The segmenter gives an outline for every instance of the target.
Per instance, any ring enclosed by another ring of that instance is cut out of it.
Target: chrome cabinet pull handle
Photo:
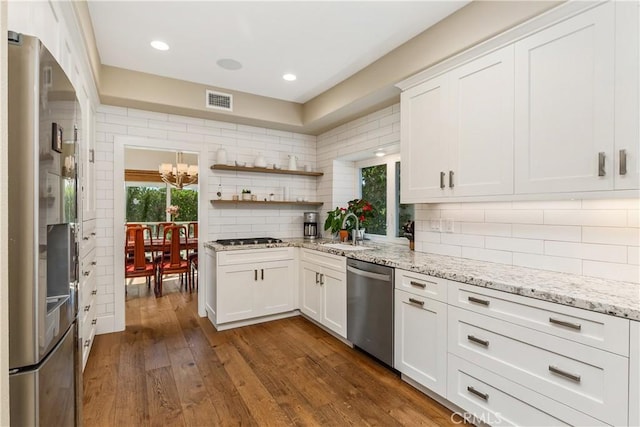
[[[257,273],[258,275],[257,270],[258,269],[254,270],[254,281],[257,281]]]
[[[88,305],[84,307],[84,311],[86,312],[90,310],[91,305]]]
[[[315,272],[315,283],[318,284],[319,284],[319,273],[317,272]]]
[[[443,189],[445,188],[445,184],[444,182],[445,176],[445,172],[441,171],[440,174],[440,188]]]
[[[264,280],[264,269],[261,269],[261,280]]]
[[[324,274],[320,274],[320,285],[324,285],[325,283],[324,278]]]
[[[96,295],[97,294],[97,290],[93,290],[91,293],[92,295]]]
[[[90,338],[89,340],[85,340],[84,346],[87,347],[89,347],[91,342]]]
[[[97,318],[92,320],[91,324],[94,325],[97,323]]]
[[[425,303],[426,302],[422,301],[413,298],[409,298],[409,302],[413,304],[418,305],[421,307],[423,307]]]
[[[627,154],[626,149],[623,149],[619,150],[619,174],[622,175],[626,175],[627,173]]]
[[[449,173],[449,186],[450,188],[454,188],[453,177],[454,179],[454,171],[450,170]]]
[[[598,176],[602,177],[606,175],[605,166],[605,152],[599,152],[598,155]]]
[[[97,261],[92,261],[91,264],[92,265],[94,266],[97,265]]]
[[[91,232],[90,235],[92,236],[96,236],[96,232]]]
[[[90,275],[90,271],[84,271],[83,274],[84,276],[88,276]]]
[[[84,236],[83,239],[83,240],[87,241],[85,240],[89,240],[89,237],[88,236]]]
[[[563,320],[550,317],[549,322],[553,324],[563,326],[577,330],[581,330],[581,324],[569,322]]]
[[[487,306],[489,306],[490,302],[491,301],[480,299],[472,296],[468,296],[468,301],[482,305]]]
[[[489,395],[485,393],[483,393],[477,390],[473,387],[471,386],[467,386],[467,391],[471,393],[485,401],[488,401]]]
[[[563,370],[555,366],[549,365],[548,368],[549,371],[558,375],[579,383],[580,383],[581,379],[580,375],[570,373]]]
[[[424,289],[426,288],[426,284],[414,281],[410,281],[410,285]]]
[[[468,335],[467,338],[470,341],[480,345],[487,348],[489,345],[489,341],[480,339],[472,335]]]

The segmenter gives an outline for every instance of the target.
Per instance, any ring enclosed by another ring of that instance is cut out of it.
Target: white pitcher
[[[291,170],[297,170],[297,156],[293,155],[292,155],[287,156],[289,157],[288,169]]]

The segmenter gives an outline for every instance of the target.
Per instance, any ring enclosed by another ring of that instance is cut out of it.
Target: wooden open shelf
[[[321,172],[311,172],[298,170],[276,169],[267,168],[259,167],[235,166],[228,165],[224,164],[215,164],[210,167],[213,170],[242,171],[245,172],[277,174],[296,175],[318,177],[324,174]],[[291,203],[290,201],[285,203]]]
[[[254,201],[246,200],[218,200],[209,200],[213,205],[224,206],[247,205],[258,205],[287,206],[320,206],[324,203],[320,202],[288,201],[262,201],[258,200]]]

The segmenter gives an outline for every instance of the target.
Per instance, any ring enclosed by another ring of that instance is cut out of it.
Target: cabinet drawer
[[[447,396],[448,400],[465,409],[465,411],[474,415],[481,421],[490,425],[533,426],[549,426],[572,425],[589,426],[602,425],[602,422],[524,387],[449,353],[448,360],[448,373]],[[458,417],[454,416],[453,420],[462,420]]]
[[[417,295],[437,300],[446,303],[447,299],[447,287],[449,280],[434,277],[423,274],[397,269],[395,269],[395,289],[402,290]]]
[[[303,261],[307,261],[315,265],[326,267],[342,272],[346,272],[346,259],[345,257],[308,249],[302,249],[301,260]]]
[[[82,362],[83,370],[86,363],[95,337],[97,317],[96,316],[96,309],[95,304],[91,304],[91,309],[85,314],[81,315],[81,319],[80,328],[82,340]]]
[[[82,224],[82,231],[81,236],[77,236],[80,243],[80,247],[81,257],[88,253],[95,248],[96,242],[96,220],[94,219],[92,220],[84,221]]]
[[[219,266],[226,265],[253,263],[294,259],[294,247],[281,247],[279,248],[257,249],[222,251],[217,253],[217,262]]]
[[[625,319],[525,297],[475,286],[467,285],[453,282],[449,289],[449,304],[479,313],[505,320],[513,323],[625,356],[629,354],[628,340],[629,332],[629,321]]]
[[[544,395],[610,424],[623,425],[627,424],[628,380],[628,359],[618,355],[469,311],[450,306],[448,321],[449,330],[448,351]]]

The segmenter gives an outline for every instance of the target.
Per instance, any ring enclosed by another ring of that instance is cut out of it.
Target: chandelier
[[[176,164],[175,166],[169,163],[163,163],[158,167],[162,181],[175,187],[181,189],[187,185],[197,183],[198,177],[198,165],[189,165],[183,162],[183,152],[176,152]]]

